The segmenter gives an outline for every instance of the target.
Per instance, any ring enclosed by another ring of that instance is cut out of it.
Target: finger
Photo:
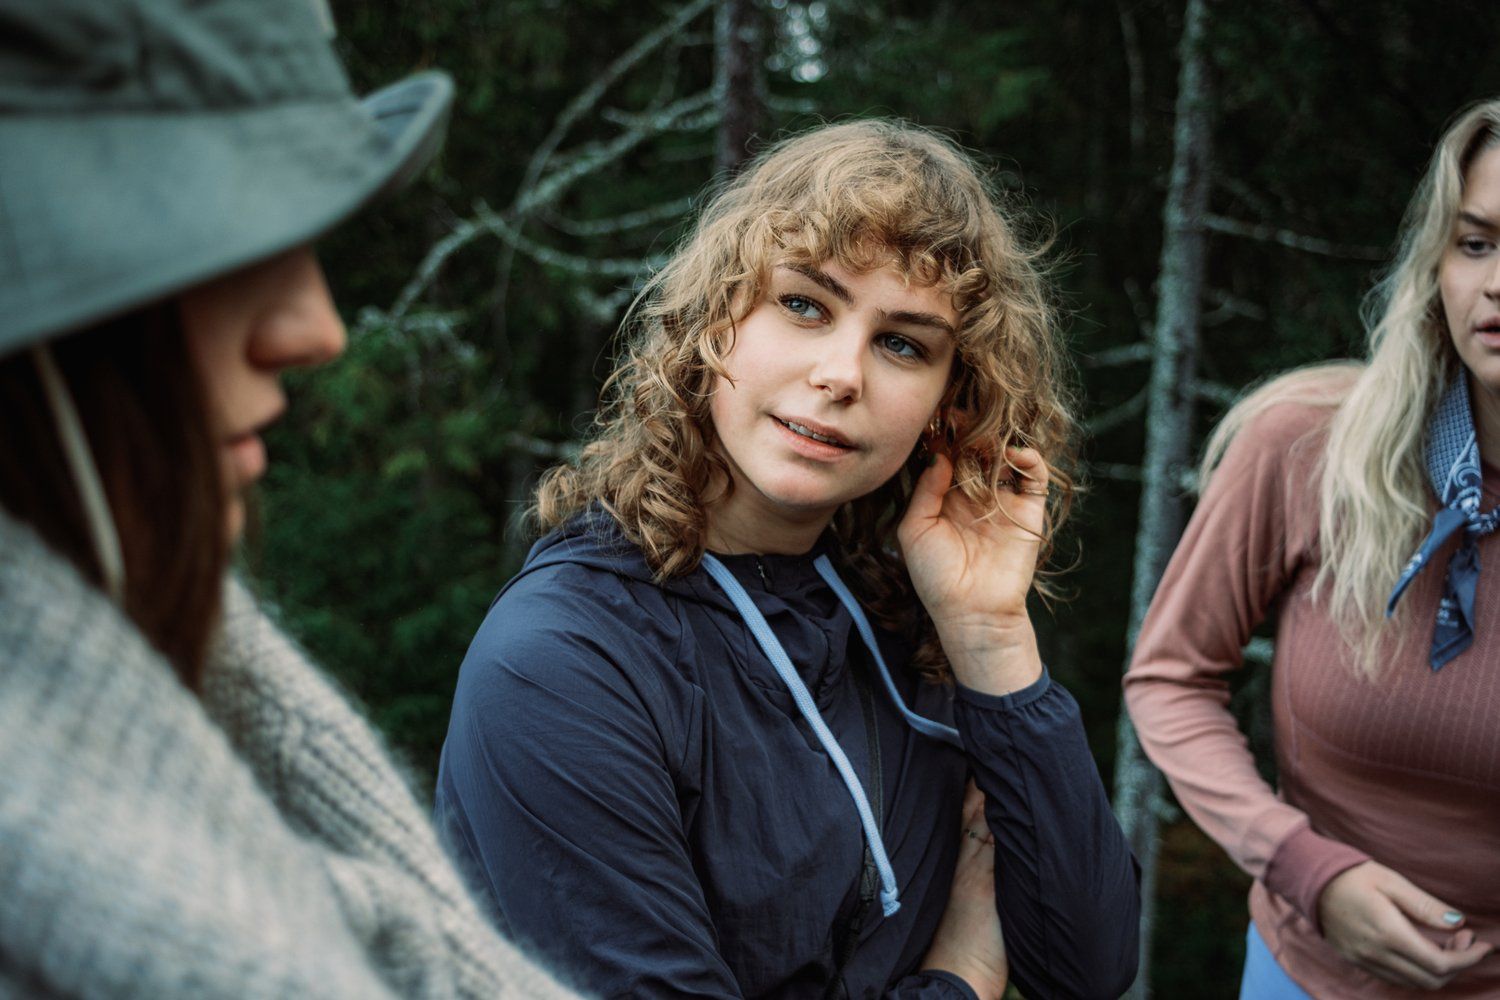
[[[1048,469],[1039,451],[1032,448],[1007,448],[1006,456],[1007,466],[1029,483],[1021,484],[1045,489],[1048,483]]]
[[[1447,977],[1475,963],[1485,955],[1483,945],[1460,950],[1444,950],[1422,935],[1408,919],[1399,913],[1389,913],[1389,918],[1378,920],[1376,925],[1385,951],[1389,957],[1389,964],[1403,971],[1409,966],[1417,969],[1434,978]]]
[[[1463,926],[1464,916],[1458,909],[1425,892],[1397,873],[1392,874],[1379,888],[1409,917],[1429,927],[1441,930],[1453,931]]]
[[[993,848],[994,839],[988,827],[984,811],[985,797],[971,777],[967,785],[963,808],[963,819],[962,824],[964,838],[983,848]]]
[[[952,462],[944,455],[934,453],[932,463],[917,480],[903,521],[914,523],[937,518],[941,513],[944,496],[952,482],[953,472]]]
[[[1371,963],[1359,963],[1359,967],[1376,978],[1405,990],[1416,989],[1429,989],[1420,983],[1399,973]]]
[[[1448,983],[1455,973],[1435,974],[1418,964],[1395,952],[1387,952],[1379,961],[1385,968],[1407,984],[1428,990],[1439,990]]]
[[[965,825],[971,825],[975,819],[982,819],[985,799],[984,795],[978,788],[974,779],[970,778],[966,786],[965,796],[963,802],[962,813]]]

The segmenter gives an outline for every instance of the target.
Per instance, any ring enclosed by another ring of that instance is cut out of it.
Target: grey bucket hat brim
[[[437,71],[409,77],[366,98],[172,114],[22,115],[0,117],[0,356],[41,340],[76,330],[318,238],[382,194],[406,184],[425,167],[440,145],[453,94],[451,79]]]

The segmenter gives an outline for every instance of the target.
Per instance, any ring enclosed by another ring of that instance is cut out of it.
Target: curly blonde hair
[[[1044,568],[1075,492],[1076,434],[1055,307],[1039,261],[1043,248],[1023,235],[971,157],[950,140],[905,122],[866,120],[819,127],[774,144],[711,195],[690,234],[637,298],[622,326],[626,349],[605,386],[593,437],[573,462],[550,469],[538,486],[532,517],[542,530],[551,530],[596,503],[612,516],[661,580],[695,569],[705,549],[708,508],[734,488],[727,464],[718,451],[708,404],[736,325],[761,301],[771,269],[780,264],[815,266],[831,260],[859,273],[892,264],[916,284],[945,288],[959,314],[956,361],[942,412],[950,415],[940,437],[955,465],[955,483],[983,512],[994,516],[1011,473],[1002,457],[1009,446],[1037,448],[1047,465],[1051,488],[1037,568]],[[925,460],[920,444],[902,470],[884,486],[838,510],[832,526],[856,592],[885,627],[918,637],[915,665],[932,680],[945,679],[948,668],[930,621],[915,600],[894,533]],[[1051,575],[1041,572],[1035,587],[1048,597]]]

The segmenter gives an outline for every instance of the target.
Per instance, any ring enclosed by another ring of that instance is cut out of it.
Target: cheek
[[[1445,257],[1438,271],[1438,281],[1440,302],[1450,334],[1456,337],[1464,329],[1472,303],[1473,295],[1477,286],[1470,274],[1466,273],[1465,262]]]
[[[225,409],[234,394],[233,362],[235,345],[233,337],[224,332],[218,315],[210,303],[183,301],[180,312],[185,346],[193,368],[203,388],[205,397],[216,422],[222,423]]]

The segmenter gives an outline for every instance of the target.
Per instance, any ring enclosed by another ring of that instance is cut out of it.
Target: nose
[[[817,389],[827,394],[836,402],[855,402],[861,397],[863,386],[863,367],[867,355],[864,349],[865,338],[862,332],[852,327],[834,330],[814,342],[815,355],[809,371],[809,381]]]
[[[276,301],[266,321],[258,324],[249,349],[251,363],[271,372],[300,367],[314,367],[332,360],[343,352],[347,341],[346,330],[334,304],[321,266],[311,249],[304,248],[285,256],[275,275]]]

